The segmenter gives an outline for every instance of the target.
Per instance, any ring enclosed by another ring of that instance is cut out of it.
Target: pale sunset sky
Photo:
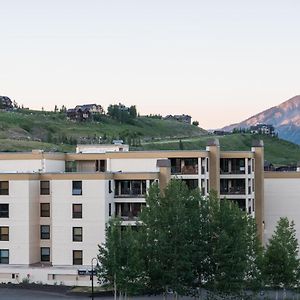
[[[0,0],[0,95],[6,95],[27,107],[38,109],[44,108],[53,110],[54,105],[71,107],[85,103],[99,103],[106,109],[109,104],[121,102],[127,105],[136,105],[140,114],[189,114],[204,128],[218,128],[244,119],[263,110],[276,105],[300,93],[300,0],[294,0],[152,0]]]

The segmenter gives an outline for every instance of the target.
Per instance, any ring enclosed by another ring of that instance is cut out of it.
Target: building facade
[[[249,151],[220,151],[218,140],[210,141],[204,151],[128,151],[126,145],[99,146],[81,145],[77,147],[77,153],[45,153],[41,151],[33,151],[29,153],[0,153],[0,282],[19,282],[26,280],[51,284],[82,285],[89,285],[92,258],[98,254],[98,244],[105,242],[105,226],[110,217],[117,215],[122,219],[123,225],[134,224],[145,203],[145,197],[148,189],[153,182],[158,182],[163,189],[171,178],[183,179],[190,189],[199,187],[203,195],[207,195],[211,190],[215,190],[221,198],[226,198],[237,203],[239,207],[256,218],[260,236],[263,240],[267,229],[268,235],[274,228],[275,221],[281,208],[280,204],[274,207],[272,189],[287,188],[295,182],[278,181],[264,174],[264,150],[262,142],[255,143]],[[296,208],[299,192],[296,188],[293,200]],[[264,208],[265,197],[268,210],[266,215]],[[280,202],[280,193],[275,200]]]

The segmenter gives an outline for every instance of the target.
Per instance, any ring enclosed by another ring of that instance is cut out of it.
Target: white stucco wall
[[[125,172],[156,172],[159,170],[156,166],[157,162],[157,158],[153,159],[149,158],[150,159],[112,159],[108,160],[108,164],[107,167],[108,171],[116,172],[120,171]]]
[[[10,172],[14,173],[19,172],[28,173],[37,172],[41,171],[43,167],[42,160],[38,159],[34,159],[30,160],[0,160],[0,173]]]
[[[108,216],[108,201],[109,197],[108,190],[108,180],[82,180],[82,196],[72,196],[72,180],[52,180],[52,215],[56,217],[52,219],[52,262],[53,266],[64,265],[72,266],[73,260],[73,250],[83,250],[83,265],[90,265],[91,259],[97,255],[98,251],[98,244],[104,242],[105,236],[105,226]],[[72,242],[72,227],[83,227],[83,242]],[[82,204],[82,219],[72,219],[72,203]]]
[[[9,264],[20,264],[27,265],[31,263],[31,259],[34,252],[30,253],[36,242],[39,236],[35,237],[36,225],[39,221],[36,217],[36,204],[39,199],[35,197],[36,193],[32,193],[32,188],[35,183],[25,180],[20,181],[16,180],[11,180],[9,183],[9,195],[5,196],[4,195],[0,196],[0,203],[9,203],[9,218],[0,218],[0,226],[9,226],[9,241],[1,241],[1,249],[9,249]],[[34,197],[31,200],[30,197]]]
[[[267,178],[264,180],[264,184],[265,206],[264,210],[265,220],[265,243],[272,235],[276,226],[277,221],[282,217],[288,217],[289,220],[294,220],[298,240],[300,243],[300,178]]]
[[[44,162],[44,172],[64,172],[65,170],[65,161],[63,160],[51,160],[45,159]]]

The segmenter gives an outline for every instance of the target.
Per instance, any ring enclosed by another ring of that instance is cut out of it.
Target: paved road
[[[83,300],[92,299],[88,296],[71,296],[57,293],[37,291],[23,289],[1,288],[0,291],[0,300],[47,300],[58,299],[73,300],[71,299],[78,300]],[[287,291],[285,298],[282,291],[278,292],[278,300],[287,299],[300,300],[300,294],[296,295]],[[276,299],[275,292],[270,290],[263,295],[259,295],[256,299],[258,300],[271,299]],[[163,296],[153,296],[149,297],[146,296],[142,297],[134,297],[130,299],[137,300],[161,300]],[[107,300],[113,300],[113,297],[98,297],[94,299]],[[190,300],[195,298],[179,297],[180,300]],[[166,300],[173,300],[173,295],[169,295]]]
[[[11,289],[1,288],[0,291],[0,299],[3,300],[34,300],[34,299],[38,300],[42,300],[63,299],[69,300],[73,299],[80,300],[84,299],[86,300],[90,298],[88,297],[87,297],[68,296],[56,293],[47,292],[35,291],[23,289]]]

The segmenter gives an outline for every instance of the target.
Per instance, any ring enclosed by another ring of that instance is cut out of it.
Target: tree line
[[[175,296],[180,295],[199,297],[213,295],[220,297],[234,296],[245,297],[245,291],[257,292],[261,287],[268,286],[279,288],[295,287],[299,282],[299,273],[298,244],[294,227],[294,223],[285,218],[280,218],[275,232],[265,249],[261,244],[256,228],[255,220],[244,212],[233,202],[225,199],[220,200],[213,191],[208,197],[203,197],[198,189],[189,190],[185,183],[179,180],[172,180],[164,191],[160,191],[157,184],[151,185],[146,198],[146,204],[138,218],[136,226],[121,226],[121,220],[115,217],[109,221],[106,231],[106,242],[99,247],[97,275],[100,283],[113,287],[115,294],[132,295],[144,293],[166,295],[171,290]]]

